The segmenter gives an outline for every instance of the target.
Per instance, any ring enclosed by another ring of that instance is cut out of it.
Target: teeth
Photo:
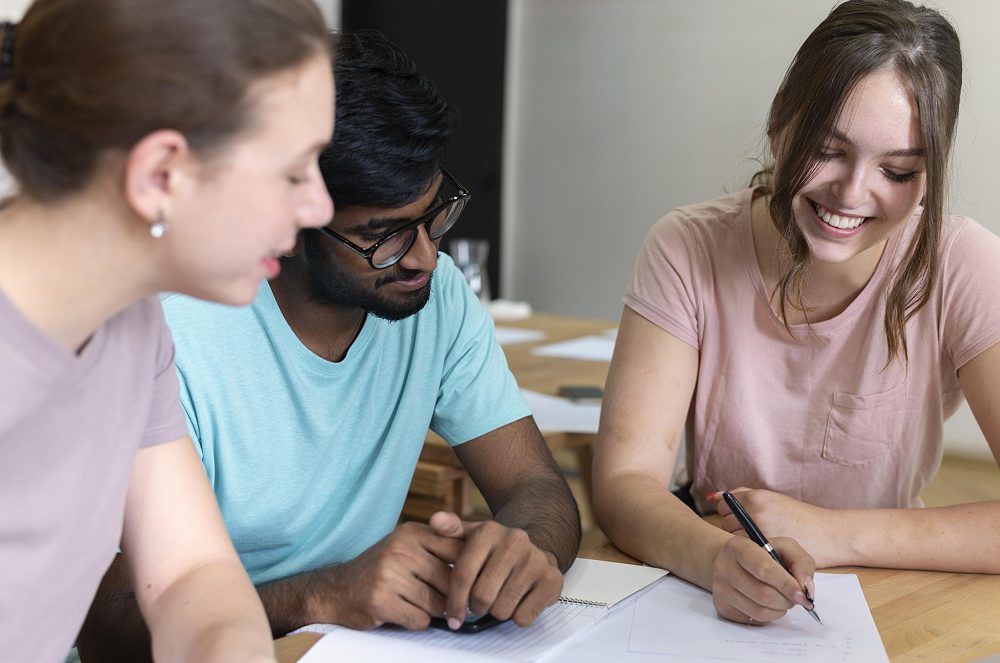
[[[858,227],[865,221],[867,217],[840,216],[832,213],[828,210],[817,203],[813,203],[817,215],[827,224],[840,229],[853,229]]]

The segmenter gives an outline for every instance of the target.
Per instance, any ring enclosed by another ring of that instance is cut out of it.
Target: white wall
[[[656,219],[678,205],[706,200],[746,185],[762,146],[764,117],[780,79],[802,40],[831,9],[834,0],[523,0],[511,0],[505,141],[503,264],[502,296],[529,301],[537,310],[616,320],[621,312],[621,297],[645,232]],[[943,0],[935,5],[951,17],[962,37],[966,70],[964,96],[955,156],[957,184],[953,189],[951,211],[970,215],[1000,234],[1000,215],[989,202],[997,187],[1000,124],[990,121],[1000,114],[1000,43],[995,34],[1000,21],[1000,4],[984,0]],[[945,433],[954,449],[982,453],[986,445],[967,409],[951,420]]]
[[[23,14],[30,3],[30,0],[0,0],[0,19],[5,19],[18,20]]]

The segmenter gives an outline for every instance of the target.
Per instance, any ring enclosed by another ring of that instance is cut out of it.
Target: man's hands
[[[464,541],[464,546],[451,571],[446,610],[449,625],[453,630],[461,625],[467,606],[473,612],[479,614],[489,613],[500,619],[511,619],[521,627],[531,624],[545,608],[557,600],[562,588],[563,578],[553,554],[540,549],[533,544],[524,529],[506,527],[494,521],[466,522],[451,512],[438,512],[433,515],[430,522],[431,529],[442,536]]]
[[[451,512],[438,512],[432,517],[430,526],[407,522],[352,561],[317,572],[307,609],[311,621],[341,624],[352,628],[367,629],[389,622],[411,630],[426,629],[432,616],[450,615],[449,624],[456,629],[464,619],[466,607],[479,614],[490,613],[501,619],[513,618],[518,625],[525,626],[533,622],[543,609],[557,600],[562,586],[562,578],[553,555],[535,547],[524,530],[506,527],[494,521],[466,522]]]
[[[340,624],[357,629],[368,629],[390,622],[412,630],[427,628],[431,617],[444,612],[450,579],[449,562],[458,558],[463,546],[462,540],[438,536],[425,525],[405,522],[379,542],[351,561],[317,572],[317,581],[306,605],[311,621]]]

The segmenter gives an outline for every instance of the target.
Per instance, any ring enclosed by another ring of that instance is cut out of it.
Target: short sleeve
[[[493,321],[486,310],[469,288],[457,268],[448,262],[434,275],[442,277],[439,284],[446,313],[442,316],[450,327],[454,324],[444,359],[443,373],[431,428],[452,445],[461,444],[531,414],[530,408],[521,394],[515,379],[508,367],[505,356],[495,337]]]
[[[155,366],[153,390],[148,419],[141,446],[146,447],[173,441],[188,435],[179,399],[179,389],[174,360],[174,347],[171,335],[163,316],[162,309],[157,299],[150,307],[152,311],[151,332],[155,340]]]
[[[957,370],[980,353],[1000,342],[1000,307],[996,293],[1000,292],[1000,238],[973,220],[962,217],[952,217],[949,222],[959,224],[949,245],[946,244],[940,272],[941,304],[941,326],[942,346]]]
[[[678,209],[656,222],[648,233],[638,255],[632,279],[623,297],[624,304],[653,323],[693,347],[699,348],[698,303],[698,279],[695,269],[706,261],[700,259],[701,250],[686,227],[686,215]]]

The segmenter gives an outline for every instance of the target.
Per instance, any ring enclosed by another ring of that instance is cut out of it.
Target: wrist
[[[337,598],[339,594],[340,565],[327,567],[302,575],[304,592],[301,609],[305,624],[317,623],[340,624],[338,606],[340,602]]]
[[[734,535],[708,523],[699,523],[705,527],[697,527],[698,536],[692,539],[692,549],[703,552],[689,557],[693,566],[691,581],[712,592],[717,561],[734,537]]]
[[[272,631],[275,635],[283,635],[309,624],[318,623],[337,623],[334,607],[338,602],[330,599],[335,591],[334,586],[328,577],[328,569],[320,569],[271,582],[259,588],[259,593],[270,623]]]
[[[867,566],[865,537],[866,528],[857,521],[862,512],[855,510],[843,510],[829,509],[824,514],[829,526],[827,544],[828,550],[819,552],[813,556],[817,561],[817,568],[825,568],[835,566]],[[886,532],[879,530],[879,536],[886,536]]]

